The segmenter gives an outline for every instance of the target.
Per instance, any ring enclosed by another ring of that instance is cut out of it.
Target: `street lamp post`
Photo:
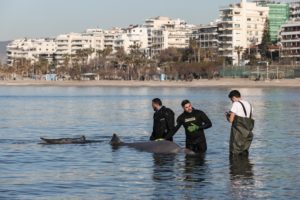
[[[269,63],[270,62],[266,61],[267,70],[267,74],[265,75],[267,75],[266,80],[266,82],[269,82]]]
[[[276,82],[279,82],[279,70],[277,65],[276,70],[276,74],[277,78]]]

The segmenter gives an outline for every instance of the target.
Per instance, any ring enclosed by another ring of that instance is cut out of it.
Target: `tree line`
[[[126,53],[123,48],[118,48],[114,54],[111,48],[106,48],[103,50],[95,50],[90,48],[77,50],[74,55],[63,55],[63,60],[59,63],[54,54],[53,61],[49,62],[46,58],[40,58],[34,63],[23,58],[15,59],[12,66],[4,65],[0,66],[0,71],[2,79],[7,78],[17,77],[21,79],[40,79],[43,75],[52,73],[57,75],[58,79],[81,80],[84,74],[88,74],[97,77],[101,80],[148,80],[159,79],[162,73],[170,80],[190,80],[200,78],[213,78],[221,68],[223,60],[213,55],[213,49],[208,49],[204,50],[197,47],[192,40],[189,47],[184,49],[170,48],[161,51],[150,58],[146,53],[142,51],[139,45],[134,45],[130,46],[130,52]],[[91,59],[93,53],[95,56]]]

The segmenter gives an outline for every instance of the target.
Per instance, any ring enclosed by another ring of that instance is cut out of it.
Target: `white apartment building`
[[[14,59],[20,57],[32,60],[32,62],[37,61],[38,58],[42,56],[52,61],[59,66],[68,61],[71,65],[74,61],[74,57],[79,50],[86,49],[92,49],[93,51],[88,59],[95,58],[97,50],[102,50],[106,48],[112,49],[113,54],[119,48],[123,48],[126,53],[130,53],[130,47],[134,45],[139,45],[141,50],[146,53],[149,57],[157,54],[162,50],[170,47],[179,48],[185,48],[189,46],[189,41],[192,34],[192,31],[195,26],[191,25],[180,19],[171,19],[167,17],[157,17],[153,18],[147,19],[143,25],[130,26],[124,29],[118,28],[113,28],[108,30],[96,29],[88,29],[82,33],[72,33],[59,35],[54,39],[41,39],[37,40],[33,39],[26,39],[16,40],[7,46],[7,51],[8,63],[11,65]]]
[[[280,47],[281,45],[280,56],[282,58],[293,58],[294,61],[300,61],[300,19],[296,20],[290,21],[283,25],[282,24],[281,30],[279,35],[280,39]]]
[[[217,22],[213,22],[211,23],[206,25],[202,25],[194,29],[192,38],[196,40],[197,44],[200,49],[204,49],[206,54],[213,54],[209,56],[216,58],[218,57],[219,39],[218,26]]]
[[[10,66],[14,65],[15,62],[19,59],[23,59],[30,60],[32,64],[42,58],[47,59],[49,63],[53,61],[54,55],[56,51],[57,47],[54,39],[47,38],[45,39],[30,39],[24,38],[22,39],[18,39],[13,41],[7,45],[7,64]]]
[[[252,44],[260,44],[261,42],[265,25],[265,22],[268,16],[269,8],[267,7],[259,6],[254,2],[248,2],[245,0],[241,0],[241,2],[237,4],[231,4],[228,6],[220,8],[219,38],[220,45],[219,50],[219,55],[224,57],[226,62],[235,65],[239,64],[238,61],[238,55],[240,52],[240,58],[244,51]]]
[[[160,28],[150,28],[152,29],[148,29],[148,33],[149,39],[148,38],[149,56],[151,57],[156,55],[160,53],[162,51],[160,50],[167,49],[168,47],[168,33],[167,31]]]
[[[144,26],[148,29],[148,43],[150,50],[151,57],[152,56],[160,52],[161,50],[172,47],[175,48],[185,48],[189,46],[189,41],[192,34],[192,30],[196,26],[188,24],[183,20],[179,19],[173,19],[166,17],[159,16],[159,17],[152,18],[145,20]]]
[[[300,1],[293,1],[289,3],[290,17],[291,20],[296,20],[294,19],[300,18]]]
[[[117,51],[118,48],[123,48],[126,54],[130,53],[131,47],[135,45],[139,46],[140,50],[146,53],[148,50],[148,30],[146,27],[135,25],[137,26],[131,26],[127,28],[123,29],[123,33],[117,34],[114,40],[114,52]]]
[[[152,18],[150,18],[145,20],[144,26],[148,28],[155,28],[155,29],[159,28],[172,29],[178,27],[187,25],[187,24],[184,20],[180,19],[172,19],[168,17],[160,16]]]
[[[179,27],[181,28],[168,29],[167,32],[167,48],[185,48],[189,47],[189,42],[192,35],[192,28],[184,27]]]
[[[120,28],[114,27],[114,28],[107,30],[104,31],[104,48],[109,48],[113,50],[115,50],[115,41],[119,35],[121,35],[123,32],[124,31]]]
[[[103,50],[105,45],[104,40],[104,32],[100,29],[87,29],[86,32],[82,33],[75,33],[63,34],[56,37],[57,50],[56,50],[55,54],[55,58],[57,62],[58,65],[62,64],[66,58],[67,57],[69,57],[70,61],[71,62],[72,62],[72,58],[76,53],[78,50],[87,49],[91,49],[95,51],[90,55],[90,59],[91,58],[95,57],[97,49],[98,50]]]

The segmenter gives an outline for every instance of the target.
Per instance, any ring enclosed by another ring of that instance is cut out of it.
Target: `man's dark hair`
[[[240,92],[237,90],[232,90],[229,94],[228,96],[230,99],[234,97],[240,98],[241,96]]]
[[[159,98],[155,98],[151,101],[154,103],[160,105],[158,106],[162,106],[162,102]]]
[[[182,108],[183,107],[187,104],[191,102],[188,100],[183,100],[181,104]]]

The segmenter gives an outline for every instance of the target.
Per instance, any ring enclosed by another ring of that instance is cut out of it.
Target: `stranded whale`
[[[136,142],[132,143],[126,143],[121,141],[117,134],[113,134],[110,143],[113,147],[125,146],[136,149],[142,151],[144,151],[152,153],[171,154],[176,154],[182,152],[189,154],[194,154],[194,152],[192,151],[181,147],[177,144],[173,142],[165,140],[159,141]]]

